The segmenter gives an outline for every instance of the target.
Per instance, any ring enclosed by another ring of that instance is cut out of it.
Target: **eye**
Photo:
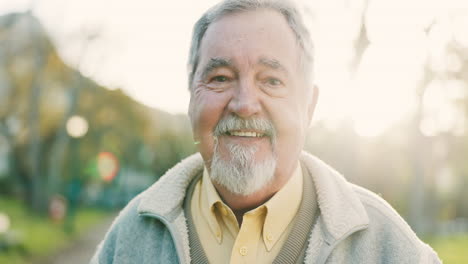
[[[213,75],[213,77],[209,77],[207,80],[206,85],[211,90],[220,92],[225,90],[229,88],[231,86],[232,82],[234,79],[230,75],[224,74],[219,74],[217,75]]]
[[[283,83],[279,80],[275,78],[268,78],[267,80],[267,84],[271,86],[278,86],[282,84]]]
[[[216,76],[212,78],[212,81],[219,82],[226,82],[228,81],[228,77],[221,75],[217,76]]]
[[[260,75],[259,78],[259,85],[263,91],[265,93],[270,96],[275,97],[283,97],[287,94],[288,90],[288,80],[287,78],[272,74],[265,74],[264,76]]]

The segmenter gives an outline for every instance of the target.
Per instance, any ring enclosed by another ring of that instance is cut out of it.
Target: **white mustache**
[[[235,115],[229,115],[219,121],[214,130],[214,136],[217,137],[227,133],[227,132],[235,130],[251,130],[260,131],[267,136],[274,139],[276,135],[276,131],[271,121],[264,119],[258,118],[244,119],[239,117]]]

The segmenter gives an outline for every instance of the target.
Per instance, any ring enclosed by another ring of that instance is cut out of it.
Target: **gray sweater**
[[[393,208],[381,198],[370,191],[347,182],[341,175],[317,158],[303,151],[300,163],[308,170],[315,187],[319,211],[317,220],[310,233],[304,263],[311,263],[432,263],[441,263],[434,251],[419,239]],[[187,225],[183,207],[183,203],[187,188],[193,178],[203,170],[203,160],[198,153],[187,158],[168,171],[159,181],[135,198],[123,209],[98,247],[90,263],[94,264],[155,263],[191,263]]]

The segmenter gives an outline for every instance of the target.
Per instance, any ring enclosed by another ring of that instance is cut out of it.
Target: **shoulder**
[[[418,240],[416,234],[412,231],[410,227],[401,216],[397,213],[393,207],[380,196],[371,191],[359,186],[350,183],[351,188],[358,197],[365,209],[368,214],[370,220],[370,224],[377,225],[381,228],[392,227],[391,231],[396,232],[400,234],[402,238],[410,240]]]
[[[175,232],[181,232],[175,222],[181,214],[183,220],[182,207],[187,187],[191,181],[203,168],[202,157],[197,153],[186,158],[170,169],[155,183],[132,200],[119,214],[111,226],[104,239],[98,247],[91,263],[172,263],[177,257],[171,229]]]
[[[143,193],[134,198],[120,211],[118,215],[113,222],[104,240],[106,240],[111,237],[118,235],[131,234],[135,233],[140,227],[146,223],[145,218],[140,216],[138,212],[138,208],[140,204],[141,200],[141,196],[144,192]]]
[[[386,257],[384,259],[390,259],[399,263],[441,263],[433,249],[418,238],[412,229],[400,215],[396,211],[391,205],[378,195],[362,187],[350,183],[351,188],[358,197],[366,211],[369,219],[369,224],[368,228],[350,237],[355,242],[359,240],[361,245],[367,248],[370,246],[375,250],[374,252]]]
[[[166,246],[167,242],[172,243],[172,241],[165,241],[169,239],[168,231],[164,224],[154,218],[142,216],[138,213],[138,209],[141,199],[141,194],[132,200],[119,214],[113,222],[102,242],[99,244],[91,262],[92,264],[103,263],[147,263],[143,260],[156,256],[157,249]]]

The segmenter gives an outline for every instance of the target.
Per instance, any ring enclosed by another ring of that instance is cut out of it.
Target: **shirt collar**
[[[210,179],[210,178],[207,170],[205,166],[203,173],[201,188],[201,210],[205,220],[206,220],[211,231],[216,238],[219,244],[222,240],[222,230],[218,222],[217,215],[217,211],[222,212],[219,218],[223,213],[227,214],[226,210],[223,206],[224,204],[221,199]]]
[[[302,198],[303,186],[303,179],[302,170],[300,164],[298,163],[293,174],[286,184],[268,201],[265,204],[267,211],[262,234],[264,242],[268,251],[274,246],[294,218],[300,205]]]
[[[296,214],[302,199],[302,192],[303,176],[299,161],[296,168],[288,182],[268,201],[263,205],[246,213],[253,213],[262,211],[266,209],[266,215],[263,227],[262,238],[268,251],[274,246],[293,219]],[[203,174],[201,191],[202,193],[201,197],[202,201],[201,211],[211,231],[219,243],[221,243],[223,234],[218,220],[222,217],[231,221],[236,221],[231,209],[222,201],[213,184],[205,166]],[[227,228],[234,229],[230,231],[238,233],[239,229],[237,225],[227,225]]]

